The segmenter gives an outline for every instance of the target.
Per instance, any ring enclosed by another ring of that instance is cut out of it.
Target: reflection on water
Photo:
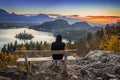
[[[22,43],[23,42],[19,40],[14,37],[15,35],[21,32],[24,32],[25,29],[26,33],[32,34],[34,37],[32,40],[33,41],[40,41],[38,42],[42,41],[46,41],[50,43],[56,40],[55,39],[55,38],[52,33],[45,32],[32,30],[33,29],[21,28],[18,29],[0,29],[0,51],[3,45],[8,43],[13,42],[14,42],[16,39],[18,43]]]

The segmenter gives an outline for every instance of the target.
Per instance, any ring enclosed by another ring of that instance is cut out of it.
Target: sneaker
[[[53,63],[56,67],[58,64],[59,63],[55,60],[54,59]]]

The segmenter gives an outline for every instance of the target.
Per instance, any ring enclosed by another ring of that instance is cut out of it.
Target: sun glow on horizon
[[[90,21],[90,22],[103,23],[110,23],[115,22],[119,20],[120,20],[120,16],[90,16],[82,18],[84,20]]]

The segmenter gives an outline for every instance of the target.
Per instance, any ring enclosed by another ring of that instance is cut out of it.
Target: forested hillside
[[[91,33],[89,33],[86,35],[88,36],[76,42],[76,45],[79,51],[80,56],[81,55],[85,55],[90,51],[98,49],[107,51],[111,51],[120,52],[120,22],[115,23],[117,24],[109,24],[105,26],[107,27],[100,29],[102,30],[97,31],[93,36]]]

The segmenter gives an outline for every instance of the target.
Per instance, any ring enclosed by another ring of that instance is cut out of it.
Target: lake
[[[40,31],[36,31],[32,29],[22,28],[20,28],[16,29],[0,29],[0,51],[3,46],[3,45],[11,42],[15,43],[14,42],[16,39],[18,43],[23,43],[23,41],[19,40],[14,37],[15,35],[21,33],[19,32],[24,32],[25,29],[25,32],[33,35],[35,37],[31,40],[34,41],[40,41],[38,42],[43,41],[47,41],[49,43],[53,42],[54,40],[55,42],[55,38],[52,33],[44,32]]]

